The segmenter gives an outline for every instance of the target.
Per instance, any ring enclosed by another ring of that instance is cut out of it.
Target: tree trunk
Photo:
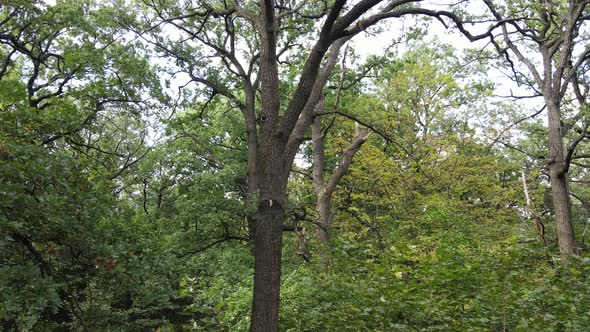
[[[548,243],[545,234],[545,227],[541,219],[540,215],[534,208],[532,203],[528,192],[528,188],[526,180],[526,176],[524,170],[521,171],[524,192],[526,201],[526,206],[529,213],[532,217],[536,228],[538,233],[539,240],[547,247]]]
[[[318,226],[316,229],[316,237],[321,244],[329,247],[331,219],[331,196],[326,190],[324,180],[325,155],[324,138],[322,134],[321,117],[316,115],[311,125],[312,133],[313,157],[313,170],[312,174],[317,198],[316,199],[316,207],[318,215],[317,220]],[[325,258],[327,248],[322,248],[321,256]],[[324,103],[321,100],[318,105]]]
[[[255,264],[253,298],[250,331],[255,332],[277,332],[279,325],[280,284],[281,271],[282,239],[283,222],[285,215],[286,193],[288,177],[285,166],[286,162],[285,146],[288,139],[279,130],[280,94],[278,88],[280,83],[279,79],[276,48],[277,43],[276,34],[274,4],[273,0],[261,0],[260,46],[260,69],[261,123],[256,161],[256,175],[259,197],[258,209],[254,221],[254,243]]]
[[[331,263],[332,246],[331,245],[331,231],[334,214],[332,210],[332,198],[337,186],[348,171],[352,163],[353,158],[370,135],[370,132],[364,132],[360,130],[358,123],[355,123],[355,134],[352,142],[343,152],[342,159],[327,183],[324,178],[325,156],[325,147],[324,142],[325,136],[322,132],[321,116],[316,116],[311,124],[312,134],[313,156],[313,179],[317,198],[316,207],[318,215],[317,220],[316,237],[320,244],[320,257],[324,266],[328,267]],[[319,113],[323,110],[323,100],[319,100],[316,108]]]
[[[257,207],[258,179],[258,135],[255,114],[255,92],[250,82],[247,81],[244,89],[246,96],[245,108],[243,111],[247,132],[247,178],[246,201],[246,207],[248,211]],[[254,231],[255,227],[255,222],[252,215],[248,214],[247,216],[248,232],[250,242],[254,241],[255,235]]]
[[[323,193],[318,197],[316,206],[318,211],[318,217],[317,221],[319,226],[316,230],[316,236],[318,240],[325,248],[322,249],[326,250],[320,254],[325,257],[329,256],[330,254],[331,247],[330,243],[331,239],[331,227],[333,214],[331,210],[332,196]]]
[[[282,248],[282,237],[283,221],[285,214],[284,207],[281,201],[269,200],[261,200],[258,209],[255,219],[255,261],[254,284],[254,293],[250,331],[255,332],[271,332],[278,331],[280,292],[281,260]]]
[[[284,147],[285,141],[273,134],[269,136],[264,135],[258,157],[259,193],[260,198],[257,211],[254,220],[254,246],[255,262],[253,300],[250,331],[255,332],[271,332],[278,331],[280,295],[280,288],[283,224],[285,216],[286,194],[288,175],[284,168],[285,158]]]
[[[567,173],[569,169],[569,165],[564,156],[563,139],[561,129],[559,103],[554,100],[556,99],[549,95],[545,97],[548,114],[549,138],[549,150],[548,167],[550,178],[552,198],[555,216],[558,242],[561,256],[563,261],[567,261],[570,255],[577,255],[577,244],[575,239],[571,213],[571,203],[569,195]]]

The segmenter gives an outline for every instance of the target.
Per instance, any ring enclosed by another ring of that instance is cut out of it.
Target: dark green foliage
[[[47,153],[44,149],[33,146],[10,144],[5,141],[2,146],[5,156],[0,162],[2,176],[1,211],[2,279],[3,307],[3,317],[19,328],[25,330],[31,329],[41,317],[62,316],[57,319],[68,319],[64,312],[67,303],[63,302],[64,293],[79,291],[87,281],[88,273],[93,274],[95,257],[100,256],[100,249],[92,235],[100,215],[99,209],[108,205],[85,179],[85,173],[68,155]]]

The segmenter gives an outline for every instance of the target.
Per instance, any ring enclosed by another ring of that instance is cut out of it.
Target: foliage
[[[255,26],[242,17],[222,23],[200,16],[182,17],[182,7],[174,1],[143,2],[131,9],[125,1],[98,2],[79,0],[48,5],[41,1],[11,1],[0,8],[0,164],[0,326],[7,331],[125,331],[148,330],[243,331],[249,330],[254,266],[249,221],[255,212],[248,195],[248,129],[244,124],[242,80],[231,65],[214,61],[202,44],[223,45],[225,29],[230,29],[246,49],[241,56],[252,64],[249,74],[255,82],[258,54]],[[335,192],[332,236],[333,262],[328,267],[318,258],[319,244],[314,240],[316,192],[304,172],[311,170],[311,146],[305,141],[289,183],[288,222],[283,248],[280,322],[282,331],[532,331],[582,331],[590,329],[590,257],[585,253],[563,265],[557,256],[556,235],[549,222],[554,210],[547,193],[548,178],[543,169],[547,147],[547,130],[541,120],[519,121],[518,134],[503,146],[489,139],[503,130],[479,125],[472,116],[487,109],[494,85],[484,78],[483,65],[466,66],[453,48],[438,42],[405,41],[408,51],[399,55],[390,49],[385,57],[371,57],[362,65],[344,59],[336,68],[325,90],[326,175],[334,172],[357,126],[370,126],[373,132]],[[286,15],[284,25],[278,36],[288,58],[280,84],[280,98],[285,101],[293,94],[315,26],[312,19],[323,2],[307,1],[299,9],[301,17]],[[574,160],[570,175],[575,220],[582,247],[586,246],[589,211],[588,166]],[[194,28],[202,23],[209,39],[179,43],[176,37],[157,39],[166,29],[158,24],[167,16]],[[185,89],[178,104],[167,95],[176,70],[213,80],[217,89]],[[547,244],[540,241],[530,212],[537,212],[546,227]],[[568,98],[562,107],[569,119],[587,111]],[[179,60],[173,65],[148,60],[150,52],[163,56],[175,53]],[[224,11],[222,2],[194,2],[198,10]],[[515,106],[496,116],[512,120],[520,110]],[[261,123],[259,94],[254,92],[252,104]],[[531,203],[527,208],[521,176],[526,177]],[[576,157],[587,155],[586,141],[578,144]],[[521,11],[518,2],[510,2],[502,11]],[[564,138],[571,143],[577,136],[578,125]],[[311,260],[300,258],[302,248],[311,252]],[[258,10],[254,2],[244,2],[244,9]],[[146,39],[132,39],[130,30]]]

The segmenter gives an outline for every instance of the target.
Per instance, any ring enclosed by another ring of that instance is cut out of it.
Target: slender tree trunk
[[[529,212],[533,219],[538,235],[540,241],[541,241],[546,247],[548,243],[545,235],[545,227],[541,219],[540,215],[534,208],[529,195],[528,190],[524,169],[521,173],[522,178],[523,186],[526,202],[526,206]]]
[[[312,174],[317,198],[316,199],[316,207],[318,215],[317,220],[318,226],[316,229],[316,236],[321,244],[329,247],[330,237],[330,229],[332,216],[331,211],[331,195],[328,195],[325,190],[324,178],[325,156],[324,138],[322,134],[321,117],[316,115],[311,125],[312,133],[313,157],[313,169]],[[325,257],[326,252],[322,250],[321,256]]]
[[[334,212],[332,209],[332,198],[337,186],[348,171],[352,163],[353,158],[370,135],[368,131],[364,132],[360,130],[358,123],[355,124],[355,134],[351,143],[344,151],[341,161],[328,181],[326,182],[324,178],[325,156],[325,146],[324,142],[325,136],[322,132],[321,116],[316,116],[311,124],[312,134],[313,156],[313,170],[312,174],[317,198],[316,205],[318,216],[316,220],[318,225],[316,229],[316,237],[320,243],[320,257],[324,266],[328,267],[331,263],[332,246],[331,243],[331,231]],[[323,111],[323,100],[320,100],[315,108],[319,112]]]
[[[322,134],[321,117],[316,116],[313,121],[311,126],[312,132],[313,158],[313,168],[312,175],[314,183],[316,195],[316,202],[317,218],[316,237],[320,244],[319,252],[319,256],[322,263],[326,267],[331,265],[331,234],[332,212],[331,208],[332,194],[326,191],[324,180],[325,154],[324,137]],[[318,107],[321,111],[323,101],[319,101]]]
[[[258,190],[257,164],[258,142],[257,126],[255,116],[255,92],[251,85],[247,84],[245,88],[246,96],[246,107],[244,111],[244,115],[247,132],[247,149],[248,153],[247,158],[248,163],[247,168],[248,172],[247,179],[247,198],[250,203]]]
[[[247,132],[247,179],[246,202],[246,206],[248,210],[255,208],[258,201],[256,201],[258,190],[258,138],[257,126],[255,116],[255,92],[249,81],[245,83],[246,103],[243,112],[245,120]],[[255,236],[254,229],[254,218],[248,214],[247,219],[249,236],[250,242],[254,241]]]
[[[559,104],[550,94],[545,97],[548,114],[549,138],[549,156],[548,167],[550,178],[552,198],[554,209],[557,232],[558,243],[562,260],[567,261],[568,257],[577,254],[577,244],[575,239],[571,213],[571,203],[569,194],[567,174],[569,166],[564,156],[563,139],[561,128]]]
[[[323,193],[318,197],[316,206],[318,210],[318,220],[317,220],[319,227],[316,228],[316,236],[320,243],[325,246],[324,251],[321,255],[328,259],[331,249],[331,230],[333,215],[331,208],[332,204],[332,196]]]

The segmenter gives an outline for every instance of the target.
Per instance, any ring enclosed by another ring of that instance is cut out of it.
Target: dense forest
[[[590,331],[590,127],[590,91],[589,0],[498,1],[342,0],[0,0],[0,330],[9,331]]]

